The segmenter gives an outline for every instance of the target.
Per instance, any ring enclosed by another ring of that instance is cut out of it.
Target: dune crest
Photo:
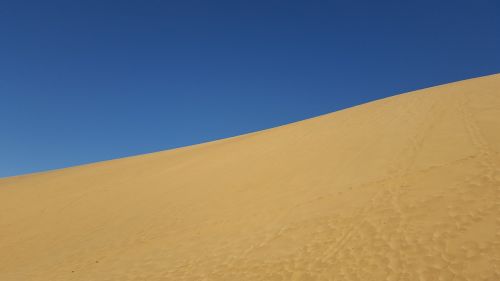
[[[0,281],[127,280],[344,280],[443,281],[500,280],[500,74],[420,90],[380,100],[288,125],[228,139],[177,149],[36,174],[0,179]]]

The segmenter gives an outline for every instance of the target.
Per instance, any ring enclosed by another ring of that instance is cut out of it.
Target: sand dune
[[[293,124],[232,138],[173,150],[36,174],[0,179],[0,281],[114,280],[231,280],[392,280],[443,281],[500,280],[500,75],[493,75],[417,91],[380,100]]]

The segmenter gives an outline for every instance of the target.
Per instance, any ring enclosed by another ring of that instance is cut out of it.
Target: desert
[[[169,280],[261,280],[430,281],[500,280],[500,75],[496,74],[420,90],[375,101],[295,123],[226,139],[171,150],[50,171],[0,179],[0,280],[10,281]]]

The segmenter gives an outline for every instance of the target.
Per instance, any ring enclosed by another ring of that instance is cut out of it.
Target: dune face
[[[44,281],[73,280],[334,280],[430,280],[500,280],[500,75],[494,75],[421,90],[381,100],[289,125],[228,139],[167,151],[37,174],[0,179],[0,280],[40,280]]]

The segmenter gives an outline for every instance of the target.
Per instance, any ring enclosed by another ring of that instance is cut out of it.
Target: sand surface
[[[500,280],[500,75],[492,75],[417,91],[380,100],[293,124],[228,139],[167,151],[36,174],[0,179],[0,281],[84,281],[229,280],[346,280],[431,281]]]

